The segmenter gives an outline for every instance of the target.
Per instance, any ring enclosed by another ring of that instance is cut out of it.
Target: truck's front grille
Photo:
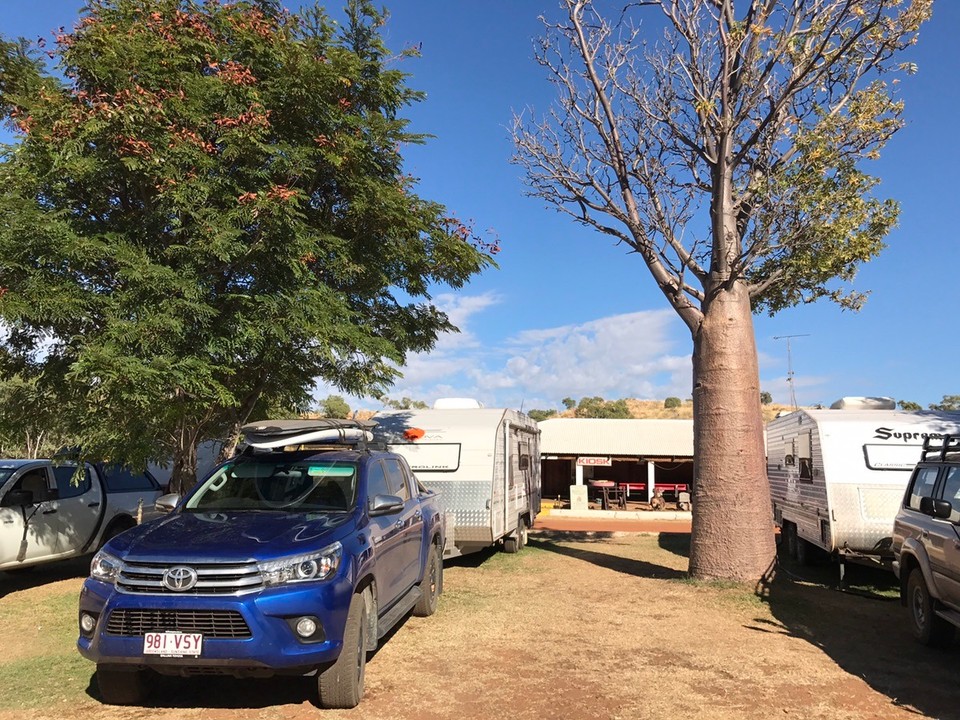
[[[116,609],[109,614],[106,630],[107,634],[122,636],[141,636],[149,632],[179,632],[202,633],[205,638],[238,639],[251,638],[251,632],[242,615],[238,611],[218,610],[162,610]]]
[[[264,584],[256,562],[231,563],[189,563],[132,562],[126,561],[123,565],[117,580],[117,587],[121,592],[155,594],[199,595],[220,594],[237,594],[259,590]],[[173,590],[164,583],[164,575],[167,570],[186,567],[196,572],[196,583],[189,590]]]

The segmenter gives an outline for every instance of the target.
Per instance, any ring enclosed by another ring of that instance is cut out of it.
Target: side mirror
[[[179,493],[171,493],[160,496],[155,502],[155,511],[165,514],[168,514],[174,510],[181,500]]]
[[[5,495],[2,502],[2,506],[7,507],[14,507],[30,505],[34,504],[34,493],[30,490],[16,489],[9,492]]]
[[[952,505],[949,501],[941,500],[936,500],[931,497],[921,497],[919,508],[921,512],[935,518],[946,519],[950,517],[953,510]]]
[[[369,510],[369,515],[372,517],[393,514],[401,511],[404,506],[403,499],[397,496],[380,494],[374,497]]]

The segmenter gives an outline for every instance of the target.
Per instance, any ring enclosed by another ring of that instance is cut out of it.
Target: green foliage
[[[0,109],[18,134],[17,144],[0,149],[0,316],[11,330],[10,353],[37,359],[38,392],[56,392],[59,410],[90,453],[134,462],[186,452],[187,445],[232,432],[252,414],[271,408],[304,408],[316,377],[352,394],[380,393],[394,381],[408,353],[428,350],[451,323],[427,295],[432,283],[458,287],[491,262],[482,242],[438,204],[415,194],[415,179],[403,173],[400,148],[424,139],[409,132],[400,112],[423,97],[408,86],[377,34],[385,19],[368,0],[348,0],[348,21],[340,30],[317,6],[292,16],[272,2],[217,3],[194,0],[96,0],[72,32],[57,36],[58,74],[48,72],[23,43],[4,42],[0,50]]]
[[[928,408],[932,410],[949,411],[956,411],[960,410],[960,395],[944,395],[941,402],[942,403],[930,404]]]
[[[427,403],[419,400],[414,400],[408,397],[404,397],[399,400],[384,399],[384,402],[387,407],[399,410],[422,409],[428,408]]]
[[[762,405],[768,405],[773,402],[773,398],[770,392],[764,391],[760,391],[760,401]]]
[[[570,397],[566,397],[561,401],[564,406],[567,410],[571,410],[577,406],[577,401]]]
[[[901,400],[897,402],[897,405],[901,410],[913,412],[922,410],[922,406],[918,403],[911,401]]]
[[[681,407],[682,403],[681,399],[677,397],[667,397],[664,402],[664,408],[669,409],[673,409]]]
[[[625,399],[621,399],[614,401],[606,401],[602,397],[596,396],[581,399],[577,407],[575,415],[579,418],[599,418],[626,419],[632,417]]]
[[[329,418],[333,418],[344,419],[349,417],[351,409],[342,396],[336,395],[330,395],[324,400],[320,402],[320,410],[323,416]]]
[[[557,415],[556,410],[532,409],[527,413],[532,420],[539,422],[548,419]]]

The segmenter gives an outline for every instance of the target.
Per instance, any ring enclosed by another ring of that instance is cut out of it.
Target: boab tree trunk
[[[747,289],[742,282],[734,282],[710,294],[711,298],[705,305],[702,322],[694,335],[693,373],[694,426],[694,507],[690,562],[690,574],[695,578],[755,581],[769,570],[775,555],[774,537],[769,487],[766,475],[758,366],[750,302]]]

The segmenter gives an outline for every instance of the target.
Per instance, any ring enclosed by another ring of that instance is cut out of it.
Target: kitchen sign
[[[602,466],[607,467],[612,466],[612,461],[610,457],[578,457],[576,463],[579,466]]]

